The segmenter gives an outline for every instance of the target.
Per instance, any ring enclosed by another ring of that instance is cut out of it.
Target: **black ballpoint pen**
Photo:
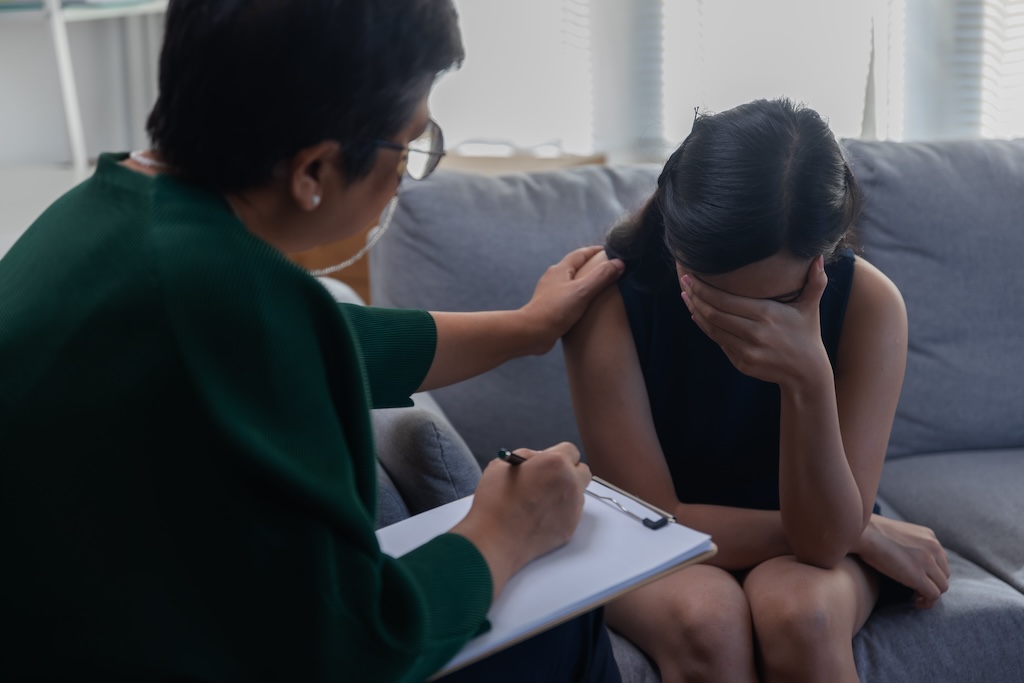
[[[505,448],[500,448],[498,451],[498,457],[511,465],[518,465],[526,461],[526,459],[512,452]]]
[[[674,516],[643,502],[642,505],[659,513],[658,519],[649,519],[641,517],[623,506],[619,501],[614,498],[600,495],[586,488],[585,493],[611,505],[630,517],[640,522],[645,526],[651,529],[658,529],[667,525],[670,521],[674,521]],[[511,465],[519,465],[527,460],[505,448],[498,448],[498,457]],[[594,475],[593,480],[605,486],[629,496],[627,493]]]

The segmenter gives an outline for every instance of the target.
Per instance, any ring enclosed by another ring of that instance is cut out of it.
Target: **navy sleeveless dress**
[[[672,477],[677,496],[681,502],[769,510],[779,510],[779,488],[780,391],[778,385],[750,377],[738,372],[721,349],[694,324],[682,299],[673,263],[665,259],[662,272],[652,273],[650,268],[627,270],[619,285],[643,374],[657,435]],[[847,249],[824,267],[829,281],[820,301],[821,336],[833,367],[854,273],[855,256]]]

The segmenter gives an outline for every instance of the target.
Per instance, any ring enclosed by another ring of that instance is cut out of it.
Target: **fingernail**
[[[625,268],[625,264],[623,260],[619,259],[614,259],[610,262],[620,271],[623,271]]]

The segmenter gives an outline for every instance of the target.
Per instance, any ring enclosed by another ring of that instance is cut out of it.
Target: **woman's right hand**
[[[917,608],[930,608],[936,603],[942,594],[948,590],[950,573],[947,554],[932,530],[926,527],[873,514],[855,550],[863,561],[885,575],[915,591],[914,603]]]
[[[510,577],[528,562],[568,542],[576,529],[582,514],[584,490],[591,479],[590,467],[580,462],[579,450],[568,442],[540,451],[517,449],[516,453],[527,460],[516,467],[499,460],[492,461],[485,469],[476,490],[473,503],[466,517],[451,530],[468,538],[480,551],[491,570],[496,597]]]

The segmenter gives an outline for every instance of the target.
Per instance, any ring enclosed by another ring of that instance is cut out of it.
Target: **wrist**
[[[560,336],[553,326],[549,324],[527,304],[518,310],[511,312],[511,332],[521,338],[521,346],[524,350],[523,355],[542,355],[550,351]]]
[[[502,542],[500,530],[487,528],[487,525],[482,525],[467,517],[450,530],[450,533],[461,535],[471,542],[482,556],[491,574],[493,589],[493,599],[497,598],[507,582],[526,562],[514,550],[523,546],[518,543]]]
[[[869,554],[873,546],[878,532],[874,522],[874,514],[860,535],[851,548],[851,553],[861,556]]]
[[[808,355],[806,362],[800,364],[795,371],[788,374],[779,383],[780,389],[797,398],[817,399],[817,394],[826,388],[834,394],[834,377],[831,362],[823,345],[819,344],[813,353]]]

